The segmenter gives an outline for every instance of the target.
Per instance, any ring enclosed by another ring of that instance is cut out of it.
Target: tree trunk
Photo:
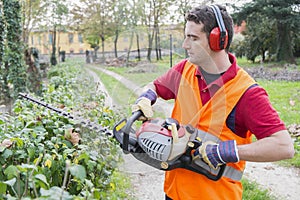
[[[159,56],[159,60],[162,60],[162,56],[161,47],[160,38],[160,34],[158,34],[158,44]]]
[[[139,36],[137,32],[136,33],[137,48],[137,53],[138,55],[137,58],[139,62],[141,60],[140,49],[139,40]]]
[[[148,45],[149,44],[147,56],[147,59],[150,63],[151,61],[151,57],[153,42],[155,30],[153,28],[152,35],[149,33],[148,36],[148,43],[149,41]]]
[[[115,58],[118,58],[118,54],[117,45],[119,35],[119,31],[118,28],[115,32],[114,46],[114,50]]]
[[[105,62],[105,39],[104,35],[101,35],[101,40],[102,54],[102,62]]]
[[[52,51],[51,58],[50,62],[51,60],[51,65],[53,65],[53,66],[57,64],[56,53],[56,27],[54,24],[52,39],[53,37],[52,46]]]
[[[155,45],[156,59],[158,62],[159,58],[158,43],[158,28],[156,25],[155,30]]]
[[[296,63],[293,55],[291,41],[291,37],[288,26],[289,26],[288,24],[278,21],[277,24],[278,33],[277,56],[276,54],[277,61],[286,61],[290,63]]]
[[[134,32],[132,31],[130,36],[130,40],[129,47],[127,53],[126,63],[126,67],[130,66],[128,65],[129,63],[129,58],[132,46],[133,42]]]

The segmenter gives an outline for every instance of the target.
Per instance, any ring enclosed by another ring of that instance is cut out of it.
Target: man
[[[178,120],[183,125],[189,124],[208,133],[209,137],[202,137],[203,145],[193,153],[193,159],[202,159],[213,169],[217,169],[225,163],[227,170],[219,181],[213,181],[200,174],[184,169],[176,169],[166,172],[164,187],[167,199],[181,200],[212,199],[242,199],[242,186],[240,181],[245,165],[245,161],[262,162],[268,162],[291,158],[294,154],[293,143],[285,126],[272,106],[265,90],[261,87],[242,69],[237,65],[235,56],[228,52],[233,35],[233,23],[231,18],[224,7],[217,5],[193,8],[186,16],[185,39],[182,46],[187,52],[189,57],[179,63],[153,82],[148,84],[145,91],[138,99],[133,107],[133,110],[141,109],[147,119],[152,116],[152,106],[158,96],[166,100],[175,99],[172,117]],[[258,139],[251,143],[252,134]]]

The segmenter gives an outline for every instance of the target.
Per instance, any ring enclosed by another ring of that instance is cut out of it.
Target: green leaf
[[[74,176],[82,181],[86,178],[86,172],[85,168],[81,165],[73,165],[75,166],[71,166],[70,169],[70,173]]]
[[[49,182],[48,184],[47,179],[45,175],[41,174],[37,174],[34,176],[36,177],[34,178],[43,184],[40,184],[41,187],[45,189],[47,189],[49,186]]]
[[[31,147],[32,148],[27,148],[27,150],[29,158],[33,159],[32,158],[34,157],[36,149]]]
[[[86,161],[84,162],[88,161],[89,157],[90,156],[86,153],[83,153],[79,155],[77,159],[79,160],[77,161],[81,161],[83,159]]]
[[[12,138],[11,141],[16,142],[17,146],[19,147],[23,147],[24,143],[22,139],[18,138]]]
[[[44,132],[47,130],[42,126],[38,126],[33,129],[37,132]]]
[[[25,172],[32,169],[37,170],[37,167],[34,165],[24,164],[20,164],[22,165],[18,165],[17,167],[21,172]]]
[[[15,107],[14,110],[15,113],[17,113],[21,112],[21,108],[19,107]]]
[[[0,182],[0,194],[6,194],[7,184],[6,184],[2,182]]]
[[[0,153],[1,153],[7,148],[5,146],[0,146]]]
[[[8,179],[11,179],[18,176],[18,170],[16,166],[12,165],[8,166],[4,171],[5,176],[6,175]]]
[[[85,181],[86,185],[90,188],[93,188],[94,186],[93,182],[91,180],[85,179]]]
[[[12,155],[13,155],[13,153],[10,149],[6,149],[6,147],[2,155],[3,158],[6,159]]]
[[[67,200],[72,199],[72,196],[66,191],[64,191],[60,188],[56,186],[52,187],[51,186],[50,190],[46,190],[42,188],[40,189],[41,197],[47,197],[48,200],[53,200],[62,199]]]
[[[101,190],[97,189],[95,189],[93,195],[94,193],[94,197],[97,199],[101,199]]]
[[[16,182],[16,178],[15,178],[8,180],[2,183],[6,183],[5,184],[10,186],[13,187]]]

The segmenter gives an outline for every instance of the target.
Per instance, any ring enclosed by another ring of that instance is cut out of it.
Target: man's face
[[[209,46],[209,43],[206,34],[202,31],[203,29],[203,24],[196,24],[196,23],[192,21],[188,21],[186,25],[185,34],[185,39],[182,46],[185,50],[186,49],[189,56],[189,61],[199,66],[200,66],[206,63],[210,57],[211,56],[209,56],[212,51]]]

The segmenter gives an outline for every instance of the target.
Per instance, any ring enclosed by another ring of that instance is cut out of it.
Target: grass
[[[300,82],[276,81],[258,80],[258,83],[264,87],[268,93],[273,107],[277,110],[279,115],[284,122],[287,126],[293,124],[300,124]],[[295,167],[300,168],[300,143],[299,139],[294,142],[295,155],[292,159],[280,161],[279,164],[286,166],[291,166]]]
[[[154,72],[142,73],[130,73],[130,70],[132,70],[132,67],[108,67],[105,69],[107,69],[114,72],[119,74],[134,82],[141,87],[152,81],[165,72],[170,68],[167,63],[152,63],[154,64],[158,67],[156,69]]]
[[[137,97],[132,91],[128,89],[121,83],[112,77],[105,74],[100,71],[93,68],[91,68],[99,77],[101,80],[101,81],[105,86],[109,94],[115,103],[118,105],[118,109],[120,109],[122,113],[127,113],[124,115],[127,115],[131,112],[130,107]]]
[[[244,189],[242,200],[277,200],[277,198],[272,195],[267,191],[269,190],[262,189],[261,190],[257,183],[248,181],[249,180],[243,179],[242,178],[243,191]]]
[[[261,86],[265,88],[270,98],[271,102],[273,106],[278,112],[282,120],[288,125],[295,123],[300,124],[300,82],[277,81],[275,81],[257,80],[259,81],[258,82]]]

